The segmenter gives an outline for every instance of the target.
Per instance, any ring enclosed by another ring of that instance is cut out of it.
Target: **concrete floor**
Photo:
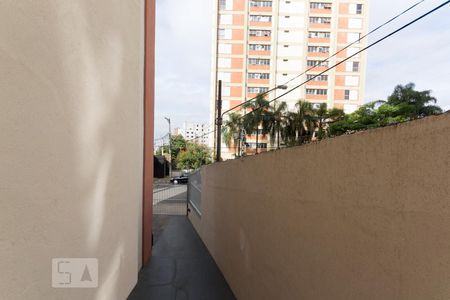
[[[186,216],[170,216],[154,215],[154,240],[153,255],[150,264],[141,270],[138,282],[128,299],[133,300],[202,300],[231,300],[236,299],[222,274]]]

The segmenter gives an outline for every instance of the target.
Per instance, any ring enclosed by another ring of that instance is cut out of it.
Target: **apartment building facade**
[[[208,131],[213,129],[209,127],[209,125],[204,123],[184,122],[183,127],[181,128],[175,128],[172,132],[173,135],[180,135],[187,140],[189,140],[196,143],[208,145]]]
[[[368,0],[228,0],[218,0],[215,7],[216,20],[214,25],[211,102],[211,124],[216,117],[217,82],[222,79],[222,112],[260,94],[268,91],[285,84],[289,90],[357,52],[366,45],[366,39],[362,40],[342,51],[348,45],[360,39],[368,30]],[[366,53],[362,53],[284,96],[279,100],[287,102],[289,109],[293,109],[297,100],[302,99],[316,104],[327,103],[329,108],[340,108],[348,112],[354,111],[363,103],[366,62]],[[286,90],[276,89],[267,95],[268,100],[287,92]],[[222,152],[224,158],[230,157],[233,151],[225,148]],[[267,141],[262,140],[258,147],[268,149]],[[256,143],[250,138],[248,145],[256,148]],[[341,51],[327,61],[323,61],[339,51]]]

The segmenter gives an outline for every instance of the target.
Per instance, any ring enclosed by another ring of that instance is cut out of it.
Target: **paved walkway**
[[[153,256],[150,264],[141,270],[138,283],[128,298],[130,300],[232,300],[236,299],[211,256],[189,221],[186,216],[169,216],[155,215],[153,223],[154,229],[154,239]]]

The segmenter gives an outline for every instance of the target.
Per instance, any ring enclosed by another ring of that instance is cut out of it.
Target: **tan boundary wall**
[[[238,299],[321,299],[364,300],[371,299],[450,299],[450,115],[446,114],[399,125],[326,140],[317,143],[208,166],[202,170],[202,219],[191,213],[191,219],[223,273]]]
[[[141,257],[143,142],[144,0],[81,0],[71,1],[49,0],[1,0],[0,5],[0,277],[0,299],[16,300],[61,299],[126,299],[136,282]],[[91,257],[99,259],[99,287],[95,289],[52,289],[51,284],[51,259],[60,257],[77,258]]]

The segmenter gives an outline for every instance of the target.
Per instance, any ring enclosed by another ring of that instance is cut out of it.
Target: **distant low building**
[[[166,158],[165,156],[161,155],[159,156],[154,156],[154,178],[163,178],[167,176],[169,176],[169,162]]]

